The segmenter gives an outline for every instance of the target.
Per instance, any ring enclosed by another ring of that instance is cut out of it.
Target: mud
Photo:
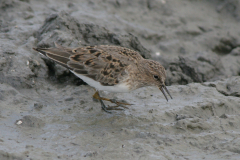
[[[23,159],[164,159],[239,159],[240,149],[240,36],[239,24],[240,20],[240,3],[236,0],[193,1],[187,0],[179,1],[167,0],[116,1],[106,0],[89,1],[85,0],[74,1],[53,0],[49,1],[21,0],[2,0],[0,4],[0,154],[0,160]],[[109,114],[101,110],[100,104],[92,99],[93,89],[81,80],[72,75],[69,71],[36,53],[32,48],[37,46],[46,47],[52,47],[54,42],[71,47],[102,44],[119,45],[139,51],[143,57],[160,61],[167,70],[167,84],[173,98],[167,102],[159,89],[151,87],[142,88],[130,93],[100,93],[106,97],[125,101],[134,104],[127,109]]]

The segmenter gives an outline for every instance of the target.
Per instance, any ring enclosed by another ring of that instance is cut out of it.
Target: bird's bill
[[[168,102],[168,99],[167,96],[165,92],[166,91],[171,98],[172,100],[172,97],[165,85],[159,87],[160,90],[161,90],[162,93],[162,92]],[[165,90],[165,91],[164,91]]]

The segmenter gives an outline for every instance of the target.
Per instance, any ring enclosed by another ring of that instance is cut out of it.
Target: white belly
[[[97,89],[98,90],[113,92],[129,92],[130,90],[128,85],[124,83],[123,84],[119,84],[112,86],[104,86],[102,85],[98,82],[90,78],[80,74],[74,73],[76,72],[69,70],[73,73],[80,78],[85,82],[91,86]]]

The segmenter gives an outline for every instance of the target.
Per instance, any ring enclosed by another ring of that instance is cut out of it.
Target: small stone
[[[219,117],[222,118],[224,118],[225,119],[229,117],[225,114],[223,114]]]
[[[43,105],[39,103],[34,103],[34,108],[37,110],[41,110],[43,107]]]
[[[18,125],[22,124],[22,120],[19,120],[15,123]]]
[[[230,53],[231,55],[238,56],[240,55],[240,47],[237,47],[233,49]]]
[[[73,99],[73,97],[69,97],[64,100],[66,101],[72,101]]]

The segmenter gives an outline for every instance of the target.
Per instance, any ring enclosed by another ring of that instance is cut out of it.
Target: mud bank
[[[211,1],[175,1],[171,0],[135,1],[101,1],[64,1],[6,0],[0,2],[0,159],[97,159],[223,159],[239,159],[240,149],[240,42],[239,18],[240,14],[239,2],[234,0],[228,1],[215,0]],[[168,87],[174,99],[167,102],[159,90],[151,87],[141,88],[131,93],[117,94],[101,93],[107,97],[119,99],[134,104],[128,109],[108,114],[102,111],[99,103],[93,100],[91,96],[94,92],[92,88],[60,66],[40,56],[31,48],[37,46],[46,47],[53,46],[54,41],[66,46],[73,47],[89,45],[107,44],[124,46],[138,51],[146,58],[150,58],[161,62],[167,70],[168,77],[167,81]]]

